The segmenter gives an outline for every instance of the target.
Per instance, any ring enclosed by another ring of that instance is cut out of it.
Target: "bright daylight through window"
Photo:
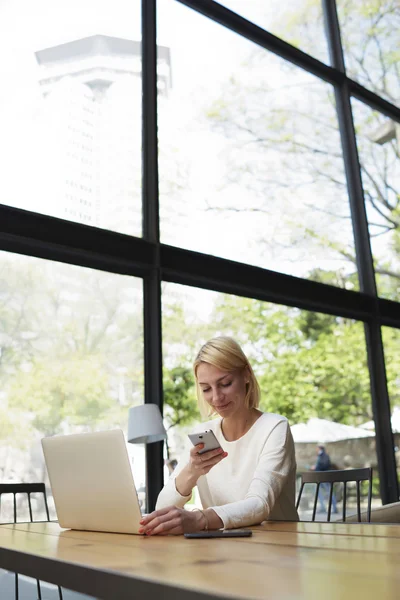
[[[55,3],[44,0],[32,1],[2,2],[0,9],[0,46],[3,56],[10,57],[0,64],[1,85],[8,91],[0,98],[0,155],[7,165],[2,177],[2,203],[80,223],[137,236],[141,236],[141,59],[140,2],[96,2],[96,9],[90,0]],[[10,24],[18,21],[18,36]],[[17,18],[22,12],[25,16],[22,21]]]
[[[0,325],[1,353],[0,374],[2,383],[0,401],[0,480],[5,481],[48,481],[39,439],[45,436],[101,430],[119,427],[125,430],[128,407],[143,402],[142,292],[140,280],[69,265],[4,253],[0,254]],[[145,466],[142,447],[129,445],[134,473],[144,503]],[[11,497],[2,502],[2,521],[10,517]]]
[[[370,464],[376,469],[377,462],[374,434],[363,426],[372,420],[371,402],[364,333],[362,323],[333,316],[202,290],[169,284],[164,289],[163,313],[165,414],[169,429],[169,460],[177,459],[188,446],[187,434],[199,419],[192,370],[194,357],[204,340],[219,335],[230,335],[243,345],[258,379],[261,389],[261,410],[285,415],[291,424],[296,450],[298,476],[316,464],[316,444],[325,443],[333,464],[340,468],[359,468]],[[299,509],[301,520],[311,519],[313,504],[312,485],[306,487]],[[350,491],[346,511],[348,517],[355,512],[355,497]],[[379,504],[379,479],[376,471],[374,480],[375,506]],[[342,511],[342,488],[336,490],[338,512]],[[177,324],[183,323],[177,332]]]
[[[359,288],[354,256],[355,252],[333,90],[331,86],[175,2],[171,2],[159,13],[158,26],[159,43],[170,46],[174,77],[167,97],[159,97],[161,240],[167,243],[350,289]],[[172,17],[186,26],[177,30],[172,26]],[[201,42],[204,37],[209,41],[205,47]]]
[[[340,468],[373,467],[373,507],[399,500],[396,468],[400,472],[400,315],[400,134],[399,3],[392,0],[249,0],[97,0],[5,0],[0,3],[0,339],[0,481],[48,481],[39,440],[44,436],[121,428],[126,436],[129,407],[144,403],[155,403],[163,413],[167,441],[128,447],[142,511],[153,511],[161,486],[188,445],[187,436],[201,419],[196,401],[192,365],[200,346],[215,335],[233,336],[247,353],[261,386],[261,410],[281,414],[289,419],[297,455],[297,492],[301,474],[315,467],[317,446],[324,445],[333,466]],[[306,489],[299,508],[301,519],[312,519],[311,491]],[[355,488],[349,490],[348,515],[355,512]],[[334,489],[339,515],[344,501],[340,486]],[[10,517],[11,501],[2,508],[0,521]],[[196,493],[190,502],[200,507]]]

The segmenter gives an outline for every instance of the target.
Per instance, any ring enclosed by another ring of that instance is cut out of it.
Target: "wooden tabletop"
[[[134,598],[173,600],[203,600],[212,598],[310,600],[330,599],[343,600],[361,598],[365,600],[390,599],[397,600],[400,596],[400,525],[324,523],[304,523],[272,522],[253,528],[252,538],[204,539],[186,539],[181,536],[155,537],[63,530],[55,523],[0,525],[0,567],[35,577],[106,600],[121,600]]]

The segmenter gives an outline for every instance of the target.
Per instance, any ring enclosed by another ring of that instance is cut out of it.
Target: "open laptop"
[[[42,445],[59,524],[62,528],[120,533],[138,534],[139,522],[142,517],[123,432],[119,430],[67,435],[43,438]]]

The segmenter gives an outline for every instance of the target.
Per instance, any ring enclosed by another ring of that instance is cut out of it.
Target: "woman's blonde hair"
[[[257,408],[259,404],[260,394],[260,388],[252,368],[247,358],[239,344],[232,338],[224,336],[220,336],[211,339],[202,346],[194,362],[193,366],[196,383],[197,398],[200,411],[203,417],[210,417],[216,414],[216,413],[204,398],[203,393],[198,381],[197,374],[198,367],[202,363],[208,363],[221,370],[231,372],[247,369],[249,374],[249,381],[246,385],[246,389],[245,404],[247,408]]]

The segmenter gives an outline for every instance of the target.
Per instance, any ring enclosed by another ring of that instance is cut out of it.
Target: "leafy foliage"
[[[235,297],[223,297],[215,310],[215,317],[226,326],[226,330],[238,340],[248,352],[249,357],[257,373],[262,391],[261,407],[265,410],[284,414],[294,423],[313,417],[326,418],[344,423],[358,425],[371,418],[371,407],[369,377],[366,362],[366,348],[362,324],[329,315],[276,306],[264,302]]]
[[[294,247],[298,252],[298,259],[320,264],[322,260],[341,260],[345,271],[335,285],[357,289],[356,258],[350,223],[350,215],[342,153],[332,87],[305,74],[296,67],[284,62],[261,49],[250,51],[247,58],[226,81],[222,94],[210,107],[207,116],[209,123],[230,141],[231,152],[226,155],[230,176],[225,183],[227,187],[235,184],[252,195],[253,201],[247,206],[233,198],[230,206],[213,206],[213,211],[256,211],[272,217],[280,226],[273,239],[268,236],[259,238],[260,254],[265,250],[273,257],[279,248],[280,257],[294,257]],[[397,300],[399,296],[400,266],[399,239],[400,213],[399,160],[398,133],[396,141],[395,125],[376,112],[354,100],[352,104],[379,291],[381,295]],[[369,88],[397,105],[400,91],[398,35],[400,20],[400,5],[392,0],[341,0],[338,6],[348,74]],[[286,38],[298,45],[298,41],[311,52],[323,42],[324,31],[321,2],[309,1],[290,17],[289,22],[279,24],[278,30],[285,31]],[[383,144],[376,143],[377,133],[390,125],[394,135]],[[313,280],[317,270],[311,269],[303,275]]]
[[[29,413],[31,426],[42,435],[49,436],[61,432],[63,427],[74,426],[81,426],[91,429],[100,421],[104,421],[105,416],[113,401],[109,388],[105,365],[101,357],[78,355],[62,360],[48,358],[42,362],[35,361],[26,372],[21,371],[13,381],[9,389],[8,402],[9,408],[13,411],[21,408]]]
[[[71,431],[77,428],[88,430],[106,426],[125,425],[127,405],[142,401],[143,378],[141,317],[134,280],[59,264],[12,256],[3,256],[1,265],[0,288],[0,374],[2,385],[0,409],[13,415],[24,424],[24,436],[14,436],[16,424],[5,419],[0,436],[17,446],[32,437]]]
[[[196,400],[193,375],[191,370],[185,367],[176,367],[165,372],[163,381],[164,399],[166,406],[165,417],[168,423],[168,429],[180,425],[182,426],[188,424],[193,420],[199,417],[199,413]]]
[[[22,260],[2,258],[0,266],[0,438],[18,444],[29,435],[50,435],[77,427],[92,428],[124,422],[127,406],[143,398],[141,305],[130,279],[26,258]],[[233,144],[226,149],[226,187],[241,187],[240,203],[209,208],[213,210],[246,211],[280,216],[278,236],[254,241],[261,255],[264,248],[297,251],[295,261],[311,256],[318,265],[319,253],[346,261],[346,269],[309,268],[306,277],[326,284],[357,289],[356,260],[352,238],[345,176],[332,87],[256,47],[225,82],[223,93],[210,104],[204,120]],[[198,416],[191,365],[199,345],[217,332],[233,336],[241,343],[255,368],[262,390],[262,409],[285,414],[293,423],[316,416],[356,425],[372,417],[363,324],[336,317],[273,305],[255,300],[219,295],[208,324],[203,322],[176,298],[163,305],[165,418],[169,429],[189,424]],[[400,190],[396,170],[400,157],[395,138],[382,146],[370,142],[372,133],[387,122],[382,116],[353,102],[364,189],[373,239],[388,240],[373,247],[380,294],[398,300],[400,285]],[[399,3],[392,0],[338,1],[347,66],[352,77],[396,104],[399,96]],[[292,15],[285,28],[290,41],[312,52],[313,40],[324,35],[319,0],[308,0],[303,11]],[[389,388],[393,405],[399,402],[400,332],[387,328],[383,332]],[[187,183],[186,161],[177,166],[167,187],[183,202]],[[243,203],[243,189],[257,202]],[[16,435],[22,423],[25,436]],[[164,165],[170,171],[170,159]]]

